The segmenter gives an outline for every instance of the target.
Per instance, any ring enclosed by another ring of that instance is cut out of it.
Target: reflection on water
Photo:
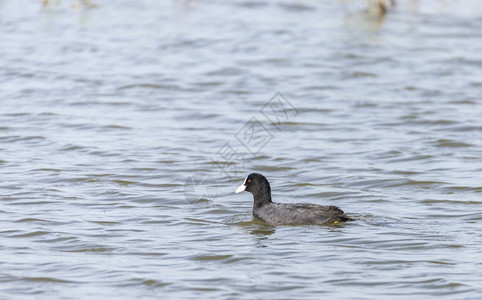
[[[247,230],[250,234],[258,236],[262,239],[266,239],[268,237],[262,237],[265,236],[269,236],[276,232],[276,226],[272,226],[262,221],[255,219],[250,220],[252,221],[247,221],[235,223],[237,226],[241,226],[243,230]]]
[[[191,1],[91,1],[95,8],[82,1],[37,2],[4,0],[0,2],[0,170],[1,298],[159,298],[159,294],[178,299],[205,298],[311,298],[330,297],[353,298],[422,297],[481,298],[480,247],[482,240],[480,230],[482,131],[480,5],[480,1],[400,1],[384,17],[366,14],[364,1]],[[306,202],[338,206],[356,220],[339,226],[270,226],[252,218],[252,196],[233,193],[245,176],[254,170],[269,177],[275,202]],[[279,90],[297,111],[284,120],[263,113],[263,107]],[[247,140],[249,129],[264,128],[268,142],[260,144]],[[217,166],[219,162],[238,167],[236,176]]]

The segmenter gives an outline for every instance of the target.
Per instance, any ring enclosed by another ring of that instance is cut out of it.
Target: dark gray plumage
[[[291,225],[312,224],[325,225],[334,224],[351,220],[342,210],[335,206],[321,206],[316,204],[302,203],[291,204],[273,203],[271,199],[271,192],[269,182],[263,175],[257,173],[253,173],[248,176],[240,187],[236,190],[236,194],[242,191],[247,191],[253,194],[254,201],[253,212],[254,217],[273,225]]]

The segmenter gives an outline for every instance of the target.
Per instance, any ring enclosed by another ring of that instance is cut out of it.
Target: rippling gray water
[[[360,2],[294,0],[264,1],[96,1],[97,8],[66,0],[42,6],[40,2],[3,0],[0,9],[0,299],[104,298],[129,299],[138,298],[279,299],[448,297],[452,299],[482,298],[482,98],[482,7],[479,1],[399,1],[398,7],[382,19],[362,12]],[[250,193],[233,194],[237,186],[252,171],[263,173],[270,180],[275,202],[305,202],[339,206],[356,221],[338,226],[269,226],[251,217],[252,199]]]

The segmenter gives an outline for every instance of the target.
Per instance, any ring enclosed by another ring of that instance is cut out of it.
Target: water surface
[[[6,298],[41,299],[134,298],[211,299],[430,298],[473,299],[482,297],[481,231],[482,187],[482,57],[482,7],[478,1],[423,1],[401,1],[393,12],[382,18],[365,14],[354,0],[347,4],[334,1],[136,1],[96,2],[96,9],[69,0],[42,6],[40,2],[4,0],[0,2],[0,296]],[[233,194],[237,186],[252,171],[263,173],[270,181],[276,202],[305,202],[338,206],[357,220],[341,226],[269,226],[251,217],[251,194]],[[269,114],[270,103],[284,103],[287,114]],[[248,133],[250,128],[258,129],[255,143]]]

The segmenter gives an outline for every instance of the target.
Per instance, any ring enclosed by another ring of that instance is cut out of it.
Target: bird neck
[[[260,207],[268,203],[272,203],[270,188],[271,187],[268,186],[264,187],[258,192],[254,194],[253,193],[254,203],[254,208]]]

